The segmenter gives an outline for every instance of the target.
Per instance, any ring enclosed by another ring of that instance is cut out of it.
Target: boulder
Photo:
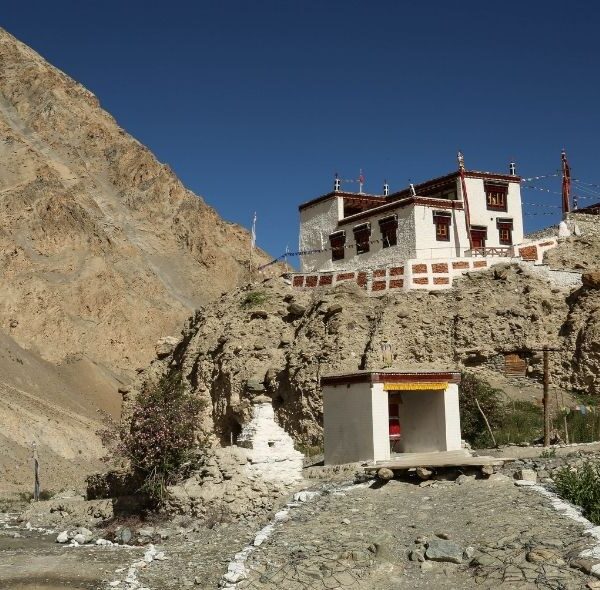
[[[159,339],[155,346],[156,357],[160,359],[169,356],[173,351],[178,342],[178,339],[170,336],[166,336]]]
[[[92,540],[94,535],[92,531],[84,527],[80,527],[76,529],[74,538],[79,544],[83,544],[88,543]]]
[[[596,271],[597,272],[587,272],[582,274],[582,282],[585,287],[593,289],[600,289],[600,272]]]
[[[422,480],[426,480],[430,479],[433,474],[432,470],[428,469],[424,467],[417,467],[416,470],[417,476]]]
[[[462,563],[464,549],[453,541],[440,539],[433,539],[427,543],[427,549],[425,554],[426,558],[432,561],[446,562],[459,564]]]
[[[267,319],[268,317],[268,312],[264,310],[259,309],[252,312],[250,316],[251,319]]]
[[[67,531],[62,531],[57,535],[56,542],[62,544],[66,543],[69,541],[69,537]]]
[[[306,307],[303,306],[297,303],[293,302],[288,305],[287,310],[290,315],[297,317],[304,315],[306,311]]]
[[[382,467],[377,472],[377,477],[382,480],[387,481],[388,481],[394,478],[394,472],[388,468]]]
[[[535,483],[537,482],[537,476],[536,472],[532,469],[521,469],[515,473],[515,479],[519,481],[525,481]]]
[[[131,530],[127,527],[123,527],[118,530],[115,534],[115,541],[121,544],[128,544],[132,538],[132,534]]]

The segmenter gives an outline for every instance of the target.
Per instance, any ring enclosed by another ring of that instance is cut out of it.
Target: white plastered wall
[[[462,257],[469,248],[469,242],[466,227],[464,211],[460,209],[450,210],[422,205],[414,205],[415,231],[417,238],[416,259],[428,259]],[[433,212],[440,210],[451,214],[450,241],[438,241],[436,237],[436,228],[433,218]]]
[[[300,212],[300,226],[299,247],[300,251],[330,248],[329,235],[337,230],[337,223],[343,216],[343,197],[332,197],[304,208]],[[327,251],[301,256],[300,261],[301,271],[306,272],[317,270],[326,270],[331,268],[331,251]]]
[[[358,461],[385,460],[389,458],[389,437],[388,396],[381,384],[356,383],[348,385],[324,385],[323,390],[324,456],[325,465],[349,463]]]
[[[508,182],[507,211],[488,210],[483,179],[466,177],[465,181],[469,203],[471,225],[487,226],[487,234],[486,247],[504,247],[499,241],[499,232],[497,226],[497,219],[513,219],[513,224],[512,240],[514,245],[523,242],[523,224],[520,186],[519,182]],[[462,190],[459,194],[462,200]]]

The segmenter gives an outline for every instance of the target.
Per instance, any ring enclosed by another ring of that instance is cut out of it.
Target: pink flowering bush
[[[159,505],[164,499],[167,486],[176,483],[183,475],[183,469],[199,446],[198,417],[203,403],[185,388],[180,372],[173,372],[161,378],[157,383],[146,388],[136,399],[130,423],[119,429],[119,439],[116,452],[129,461],[133,470],[144,482],[141,490],[149,495],[150,499]]]

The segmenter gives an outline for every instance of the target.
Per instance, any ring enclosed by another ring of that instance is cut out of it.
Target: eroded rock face
[[[584,286],[593,289],[600,289],[600,272],[587,272],[582,274],[582,282]]]
[[[426,292],[405,292],[379,297],[368,297],[359,289],[346,287],[308,292],[295,291],[283,278],[269,279],[223,295],[217,303],[197,311],[185,326],[176,352],[156,362],[141,374],[129,397],[132,401],[145,380],[155,379],[167,371],[180,370],[188,386],[206,401],[200,424],[214,444],[228,444],[253,417],[252,400],[265,395],[272,401],[276,422],[299,443],[318,446],[321,442],[322,404],[319,380],[323,374],[387,366],[432,368],[454,366],[497,373],[504,369],[504,353],[524,349],[534,349],[549,344],[561,350],[552,354],[551,375],[553,383],[567,387],[586,382],[588,391],[600,391],[600,382],[592,376],[600,374],[600,357],[596,351],[596,308],[600,309],[600,293],[596,290],[558,287],[530,272],[527,267],[507,265],[463,278],[455,289],[430,294]],[[528,376],[541,382],[541,356],[533,351],[528,359]],[[255,309],[244,303],[256,298],[267,317],[253,318]]]

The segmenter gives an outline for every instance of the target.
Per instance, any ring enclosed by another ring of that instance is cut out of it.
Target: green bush
[[[165,497],[167,486],[177,482],[182,476],[182,469],[191,458],[198,445],[198,416],[203,404],[200,400],[186,389],[180,372],[173,372],[161,378],[155,385],[151,385],[137,397],[129,425],[120,427],[119,442],[115,452],[129,461],[135,474],[142,477],[143,484],[140,491],[145,492],[155,504],[160,505]]]
[[[577,471],[573,471],[568,468],[561,469],[554,477],[556,487],[558,492],[561,497],[579,506],[583,509],[584,516],[596,525],[600,524],[600,467],[598,463],[586,462]]]
[[[460,403],[461,428],[463,437],[474,447],[481,448],[492,446],[493,442],[490,436],[482,415],[477,406],[476,399],[488,420],[496,441],[498,445],[533,441],[541,436],[543,432],[543,414],[541,408],[528,401],[517,400],[507,403],[503,399],[504,395],[502,391],[491,386],[472,373],[465,372],[462,376],[459,399]]]
[[[462,376],[459,399],[462,436],[467,441],[474,446],[485,447],[493,444],[488,432],[482,415],[477,406],[477,401],[486,416],[494,433],[501,425],[504,419],[505,409],[502,399],[502,392],[494,388],[471,373],[465,372]]]
[[[512,444],[524,442],[531,442],[543,436],[543,410],[532,402],[520,400],[514,400],[506,405],[503,419],[497,432],[494,433],[498,444]]]
[[[240,304],[242,308],[249,308],[258,306],[264,304],[268,300],[268,296],[265,292],[261,291],[252,291],[245,295]]]

